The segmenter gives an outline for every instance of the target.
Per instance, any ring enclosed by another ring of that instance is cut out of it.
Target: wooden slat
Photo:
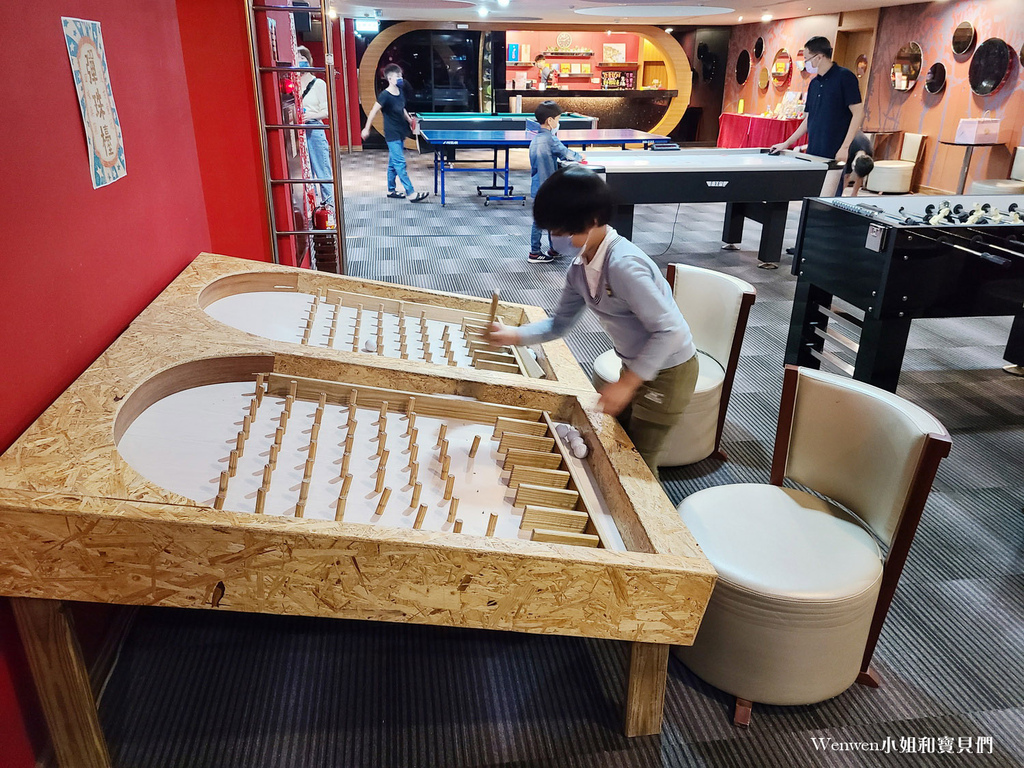
[[[558,453],[534,451],[518,449],[512,449],[507,451],[502,469],[510,470],[517,466],[526,466],[553,470],[558,469],[562,462],[562,457]]]
[[[538,528],[533,528],[530,540],[539,542],[574,545],[578,546],[595,547],[599,546],[600,540],[596,535]]]
[[[521,465],[513,467],[509,480],[509,488],[516,488],[522,483],[557,488],[565,488],[571,479],[569,473],[563,470],[544,469]]]
[[[582,533],[585,529],[589,520],[587,513],[581,511],[560,509],[531,505],[527,505],[524,510],[520,526],[524,531],[536,528]]]
[[[502,416],[497,419],[494,425],[494,431],[493,436],[500,438],[505,431],[528,435],[539,436],[547,435],[548,431],[548,425],[540,420],[540,413],[539,412],[536,420],[528,420],[521,418]]]
[[[579,500],[579,494],[574,490],[567,490],[538,486],[524,483],[519,485],[514,502],[515,507],[533,505],[569,509],[575,509]]]
[[[422,303],[392,299],[386,297],[346,291],[328,290],[327,295],[327,301],[349,307],[355,307],[359,304],[363,304],[365,311],[376,310],[380,304],[384,304],[386,312],[396,313],[403,308],[407,315],[418,318],[422,312],[426,313],[426,319],[431,320],[459,324],[467,317],[486,322],[486,314]]]
[[[509,450],[518,449],[547,453],[551,451],[554,446],[555,442],[554,438],[543,436],[538,436],[522,434],[514,432],[507,431],[502,434],[497,451],[503,453]]]
[[[494,423],[495,419],[507,419],[516,423],[524,419],[531,419],[522,423],[532,424],[546,430],[546,426],[541,422],[532,420],[535,413],[538,420],[543,411],[415,392],[408,392],[272,373],[268,376],[268,393],[277,396],[286,394],[291,381],[297,381],[297,395],[299,399],[317,401],[321,393],[326,393],[328,402],[335,404],[347,404],[349,394],[353,389],[358,392],[358,402],[361,407],[379,408],[382,402],[397,403],[407,402],[410,397],[416,397],[416,410],[420,415],[447,418],[457,418],[484,424]]]
[[[483,370],[496,372],[518,374],[522,373],[518,365],[504,363],[494,362],[477,358],[474,362],[473,366],[479,370]]]
[[[87,670],[65,606],[59,601],[28,598],[10,598],[21,638],[48,726],[53,747],[59,765],[63,768],[110,768],[111,762],[100,724]]]
[[[517,364],[517,358],[512,354],[497,350],[493,351],[478,350],[474,354],[472,358],[508,364]]]

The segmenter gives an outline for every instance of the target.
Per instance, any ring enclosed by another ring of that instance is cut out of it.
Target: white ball
[[[377,351],[377,345],[375,339],[368,339],[364,344],[363,351],[373,353]]]
[[[564,435],[565,439],[571,442],[575,440],[581,440],[582,438],[579,430],[573,427],[569,427],[565,436]]]
[[[565,424],[558,424],[556,427],[556,432],[559,437],[565,439],[570,427]]]
[[[538,355],[536,351],[535,350],[531,348],[527,348],[528,352],[535,361],[538,359]]]
[[[581,439],[572,441],[570,445],[573,455],[577,458],[585,458],[588,454],[588,448],[585,442]]]

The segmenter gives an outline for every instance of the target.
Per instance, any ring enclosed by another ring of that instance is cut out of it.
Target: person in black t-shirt
[[[809,73],[818,75],[809,83],[805,106],[806,115],[801,124],[787,140],[772,147],[776,152],[796,146],[805,134],[809,134],[807,152],[812,155],[842,161],[847,159],[851,143],[861,128],[864,110],[855,73],[832,62],[832,46],[826,38],[818,36],[807,41],[804,48],[805,70]]]
[[[402,89],[403,81],[401,68],[395,64],[388,64],[382,72],[388,83],[388,87],[380,93],[368,117],[362,136],[365,141],[369,136],[372,122],[378,113],[383,114],[384,126],[384,137],[388,147],[389,156],[387,173],[388,197],[398,199],[407,197],[412,202],[423,202],[430,194],[426,192],[416,193],[407,172],[403,144],[405,138],[411,135],[413,120],[406,109],[406,100]],[[404,193],[397,190],[396,180],[400,180],[404,189]]]
[[[836,196],[842,196],[848,180],[852,180],[853,189],[851,196],[855,197],[859,195],[863,182],[874,167],[872,142],[864,133],[858,132],[851,143],[846,161],[836,194]]]

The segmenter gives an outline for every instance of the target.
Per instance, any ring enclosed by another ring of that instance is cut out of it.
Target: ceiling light
[[[743,20],[743,16],[741,15],[740,17],[739,15],[737,21],[741,21]]]
[[[766,13],[761,16],[761,21],[764,22],[768,22],[772,20],[772,15],[767,13]]]
[[[666,33],[670,33],[673,31],[673,27],[669,27],[664,30]]]
[[[328,10],[328,14],[329,18],[333,19],[337,19],[338,17],[338,13],[336,9],[332,7]]]
[[[508,7],[510,3],[510,0],[497,0],[497,4],[501,7]]]
[[[480,17],[485,17],[487,16],[489,11],[486,7],[482,6],[479,6],[477,12]]]

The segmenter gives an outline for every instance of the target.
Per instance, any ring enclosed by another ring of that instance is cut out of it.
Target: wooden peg
[[[264,389],[265,374],[262,373],[257,374],[255,389],[254,399],[257,405],[258,406],[262,404]]]
[[[438,459],[443,462],[444,458],[448,456],[449,443],[447,439],[441,441]]]
[[[267,490],[264,486],[257,490],[255,510],[255,514],[264,514],[264,512]]]
[[[414,507],[419,504],[420,497],[422,490],[422,484],[418,482],[414,484],[412,498],[409,506]]]
[[[448,357],[448,366],[456,366],[457,364],[454,354],[454,352],[449,352]]]
[[[424,354],[424,362],[429,363],[427,364],[432,364],[433,360],[432,354],[428,349]]]
[[[351,474],[346,474],[344,479],[342,483],[341,495],[347,496],[349,492],[352,483],[353,475]]]
[[[278,426],[275,431],[275,435],[274,444],[280,447],[281,443],[282,444],[285,431],[284,427]]]
[[[481,435],[476,435],[473,440],[473,442],[469,452],[469,458],[475,458],[481,442]]]
[[[377,421],[373,422],[374,426],[379,425],[386,424],[386,419],[388,408],[388,401],[382,401],[379,412],[379,417]]]
[[[456,519],[454,523],[453,530],[454,533],[461,533],[462,529],[462,520]]]
[[[294,401],[296,397],[297,393],[297,381],[292,379],[289,383],[288,396]]]
[[[449,475],[450,466],[451,462],[451,455],[445,455],[442,460],[441,475],[443,478]]]
[[[340,474],[344,476],[348,474],[350,461],[351,457],[351,453],[346,453],[343,455]]]
[[[258,404],[255,397],[250,400],[248,415],[250,422],[255,420]]]
[[[417,414],[414,412],[409,415],[406,433],[402,436],[407,436],[411,434],[414,430]]]
[[[268,488],[270,484],[271,474],[274,468],[268,463],[264,468],[262,478],[262,483],[263,487]]]
[[[407,450],[409,452],[411,452],[413,447],[416,445],[416,441],[418,434],[418,429],[413,429],[408,434],[409,438]]]
[[[389,451],[385,449],[381,453],[378,466],[378,472],[381,473],[385,472],[387,462],[389,457]]]
[[[441,337],[442,341],[446,341],[446,342],[450,341],[450,326],[446,323],[443,328]]]
[[[446,523],[451,524],[455,521],[459,503],[459,499],[452,497]]]
[[[410,485],[415,485],[418,477],[418,471],[419,467],[418,463],[412,463],[409,468],[410,471],[409,482]]]
[[[404,415],[401,418],[404,420],[409,420],[410,416],[414,415],[415,405],[415,397],[411,396],[407,402]]]
[[[240,457],[243,453],[244,449],[244,444],[246,439],[246,435],[240,430],[236,439],[236,444],[235,449]]]
[[[454,486],[455,476],[450,474],[447,477],[443,500],[451,500]]]
[[[280,449],[280,445],[275,443],[276,444],[272,444],[269,453],[268,462],[267,466],[272,469],[276,467],[279,453]]]
[[[319,396],[318,407],[320,410],[322,412],[326,405],[327,393],[322,391]]]
[[[419,508],[412,528],[419,530],[420,529],[425,518],[427,511],[427,505],[424,504],[419,506]]]
[[[311,444],[315,444],[318,440],[321,424],[319,420],[315,420],[311,428],[311,435],[310,440]]]
[[[229,477],[234,477],[237,471],[237,464],[239,455],[237,450],[232,450],[229,455],[228,470]]]
[[[220,476],[218,492],[214,501],[214,508],[219,510],[223,509],[225,499],[230,475],[228,471],[223,471]]]
[[[399,351],[400,358],[404,360],[408,360],[409,358],[408,352],[406,346],[402,344]]]
[[[418,444],[413,444],[410,450],[409,466],[416,463],[418,455]]]
[[[391,488],[384,488],[374,514],[378,516],[382,515],[389,500],[391,493]]]
[[[441,446],[445,439],[447,431],[447,424],[443,423],[440,426],[436,446]]]
[[[349,400],[348,404],[353,407],[357,406],[358,396],[358,390],[354,389],[350,391]]]
[[[315,462],[313,458],[308,458],[305,462],[304,468],[304,472],[303,481],[308,482],[311,476],[313,467]]]
[[[307,449],[307,460],[311,461],[315,460],[317,451],[318,441],[312,437]]]
[[[495,322],[498,305],[500,298],[500,291],[494,291],[491,298],[491,302],[487,327],[488,333],[492,325]]]
[[[384,487],[386,475],[384,471],[378,471],[377,478],[375,486],[374,493],[381,493]]]
[[[337,329],[337,321],[339,312],[337,306],[331,318],[326,345],[329,349],[333,347]]]
[[[309,480],[303,480],[301,486],[300,497],[295,506],[294,516],[297,518],[303,518],[306,504],[306,498],[308,495]]]
[[[243,417],[242,427],[241,431],[242,431],[247,439],[249,435],[252,421],[252,417],[248,413]]]
[[[495,530],[498,519],[498,515],[492,513],[490,516],[487,529],[486,536],[491,537],[494,535]]]
[[[352,452],[352,448],[354,441],[354,430],[350,430],[345,442],[345,451],[347,454]]]
[[[347,495],[339,495],[336,505],[336,510],[335,521],[341,521],[343,520],[347,499]]]
[[[279,426],[284,430],[287,426],[289,415],[289,410],[282,410],[279,422]]]

